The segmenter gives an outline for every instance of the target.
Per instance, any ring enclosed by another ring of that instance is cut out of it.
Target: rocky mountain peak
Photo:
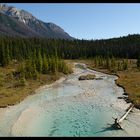
[[[13,18],[26,26],[38,34],[40,34],[40,36],[51,38],[57,38],[70,39],[74,39],[60,27],[53,23],[52,22],[46,23],[40,20],[35,17],[30,13],[24,10],[20,9],[18,9],[12,6],[8,6],[4,4],[0,4],[0,13],[5,14],[5,15],[10,17]],[[1,20],[0,22],[1,24]],[[3,26],[5,26],[4,24]]]
[[[15,18],[19,21],[25,23],[23,24],[28,24],[29,20],[35,20],[35,17],[31,14],[28,12],[27,11],[18,9],[12,6],[8,6],[4,4],[1,4],[0,7],[0,12],[1,12],[7,15]]]

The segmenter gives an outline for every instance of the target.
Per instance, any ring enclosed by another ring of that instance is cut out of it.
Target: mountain
[[[29,37],[35,36],[37,37],[54,38],[67,39],[71,40],[75,38],[72,37],[67,33],[60,27],[53,23],[46,23],[38,19],[28,12],[24,10],[20,10],[12,6],[8,6],[4,4],[0,4],[0,34],[3,35],[15,35]]]
[[[38,33],[34,31],[30,28],[22,23],[18,22],[17,20],[2,13],[0,13],[0,35],[16,36],[25,37],[41,37],[39,33],[38,35]]]

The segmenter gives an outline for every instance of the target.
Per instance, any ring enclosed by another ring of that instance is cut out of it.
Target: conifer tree
[[[39,73],[42,73],[42,59],[41,52],[39,50],[37,54],[36,64],[36,68]]]
[[[43,58],[42,71],[43,74],[47,74],[48,72],[48,64],[47,59],[44,53]]]
[[[123,60],[123,70],[126,70],[128,68],[127,61],[125,60]]]

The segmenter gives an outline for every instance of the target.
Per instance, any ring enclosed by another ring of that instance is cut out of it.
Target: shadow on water
[[[123,131],[127,133],[124,129],[119,129],[115,127],[114,128],[114,124],[106,124],[111,126],[103,127],[102,130],[98,131],[97,130],[94,134],[100,133],[108,131]]]
[[[56,131],[60,130],[56,128],[57,129],[53,129],[48,136],[53,136],[55,132]]]

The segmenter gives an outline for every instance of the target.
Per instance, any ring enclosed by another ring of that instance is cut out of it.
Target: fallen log
[[[118,120],[118,123],[121,123],[127,116],[132,109],[133,109],[134,105],[132,104],[131,104],[128,109],[126,113]]]
[[[114,124],[112,126],[118,129],[122,129],[121,125],[120,124],[127,116],[132,109],[133,109],[134,105],[132,103],[128,108],[125,114],[123,114],[121,118],[118,120],[118,118],[114,118],[112,117],[114,120]]]

